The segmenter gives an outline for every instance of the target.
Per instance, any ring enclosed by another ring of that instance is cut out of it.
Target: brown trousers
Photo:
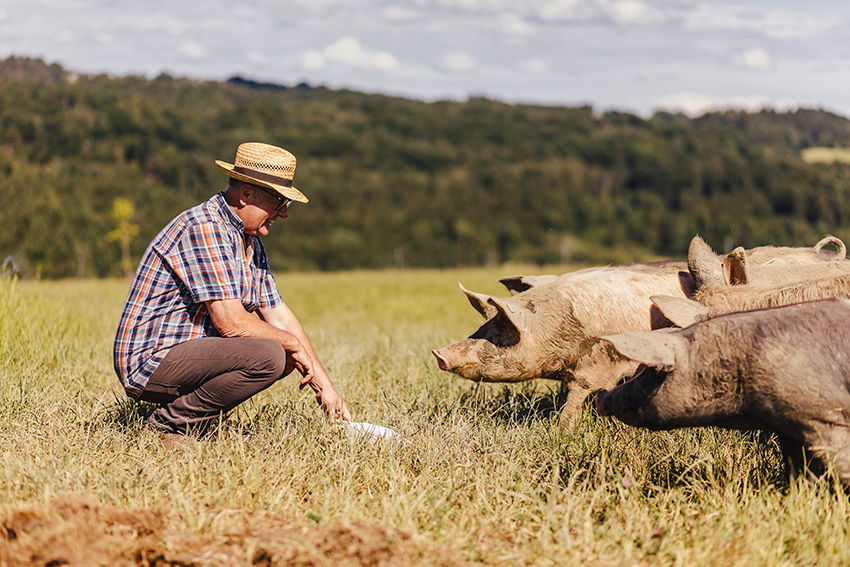
[[[161,432],[185,433],[189,431],[204,432],[217,422],[221,415],[269,386],[292,371],[293,367],[284,350],[275,340],[260,338],[233,338],[207,337],[188,341],[174,346],[156,369],[142,393],[139,399],[161,404],[148,418],[148,425]]]

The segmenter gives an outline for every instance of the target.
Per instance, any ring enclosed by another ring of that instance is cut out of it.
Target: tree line
[[[337,269],[395,267],[443,267],[520,262],[626,262],[654,256],[683,257],[690,236],[698,232],[718,248],[768,243],[802,245],[814,243],[827,232],[850,238],[850,165],[809,163],[800,158],[802,149],[815,146],[850,147],[850,120],[822,110],[804,109],[791,112],[716,112],[694,119],[661,111],[648,118],[621,112],[597,112],[592,108],[510,104],[488,99],[428,102],[299,84],[291,87],[235,78],[227,82],[199,81],[162,75],[154,79],[75,74],[35,59],[9,58],[0,62],[0,224],[0,260],[10,258],[25,275],[48,277],[97,277],[121,275],[128,254],[136,261],[146,245],[170,218],[224,187],[226,179],[212,163],[215,158],[230,161],[241,141],[263,141],[286,147],[299,158],[295,184],[312,199],[308,205],[293,204],[290,218],[265,239],[272,265],[279,269]]]

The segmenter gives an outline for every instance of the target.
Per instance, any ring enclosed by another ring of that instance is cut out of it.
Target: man
[[[167,436],[207,431],[223,414],[296,369],[301,373],[300,387],[311,386],[322,409],[333,419],[351,419],[345,404],[333,386],[299,320],[281,299],[259,237],[267,235],[276,219],[286,219],[291,201],[306,203],[308,199],[292,185],[297,159],[285,149],[261,143],[243,143],[238,147],[234,164],[216,160],[217,166],[230,177],[227,188],[205,202],[178,215],[153,240],[141,259],[122,314],[114,345],[114,367],[129,397],[161,404],[148,419],[147,426]]]

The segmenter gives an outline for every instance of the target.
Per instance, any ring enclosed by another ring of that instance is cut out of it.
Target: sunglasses
[[[278,201],[277,205],[273,209],[275,213],[279,213],[293,202],[293,199],[289,198],[282,197],[278,194],[273,193],[263,187],[256,185],[252,185],[256,188],[266,194],[276,198]]]

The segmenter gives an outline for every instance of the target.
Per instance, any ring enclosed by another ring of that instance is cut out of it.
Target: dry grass
[[[816,147],[802,149],[802,159],[808,163],[850,163],[850,148]]]
[[[652,433],[597,418],[589,410],[573,433],[560,432],[553,409],[563,397],[549,381],[512,386],[476,385],[439,372],[428,351],[472,332],[479,320],[455,286],[458,279],[471,289],[500,293],[496,278],[522,269],[280,274],[281,291],[305,323],[355,418],[391,426],[411,440],[408,447],[349,438],[324,423],[310,396],[297,390],[293,378],[270,389],[233,413],[217,435],[170,453],[140,427],[149,407],[126,402],[111,366],[111,342],[127,283],[114,281],[0,284],[0,565],[50,564],[95,565],[445,565],[466,562],[493,565],[833,565],[850,563],[848,501],[832,477],[786,482],[772,435],[707,429]],[[115,534],[121,535],[122,545],[96,545]]]

